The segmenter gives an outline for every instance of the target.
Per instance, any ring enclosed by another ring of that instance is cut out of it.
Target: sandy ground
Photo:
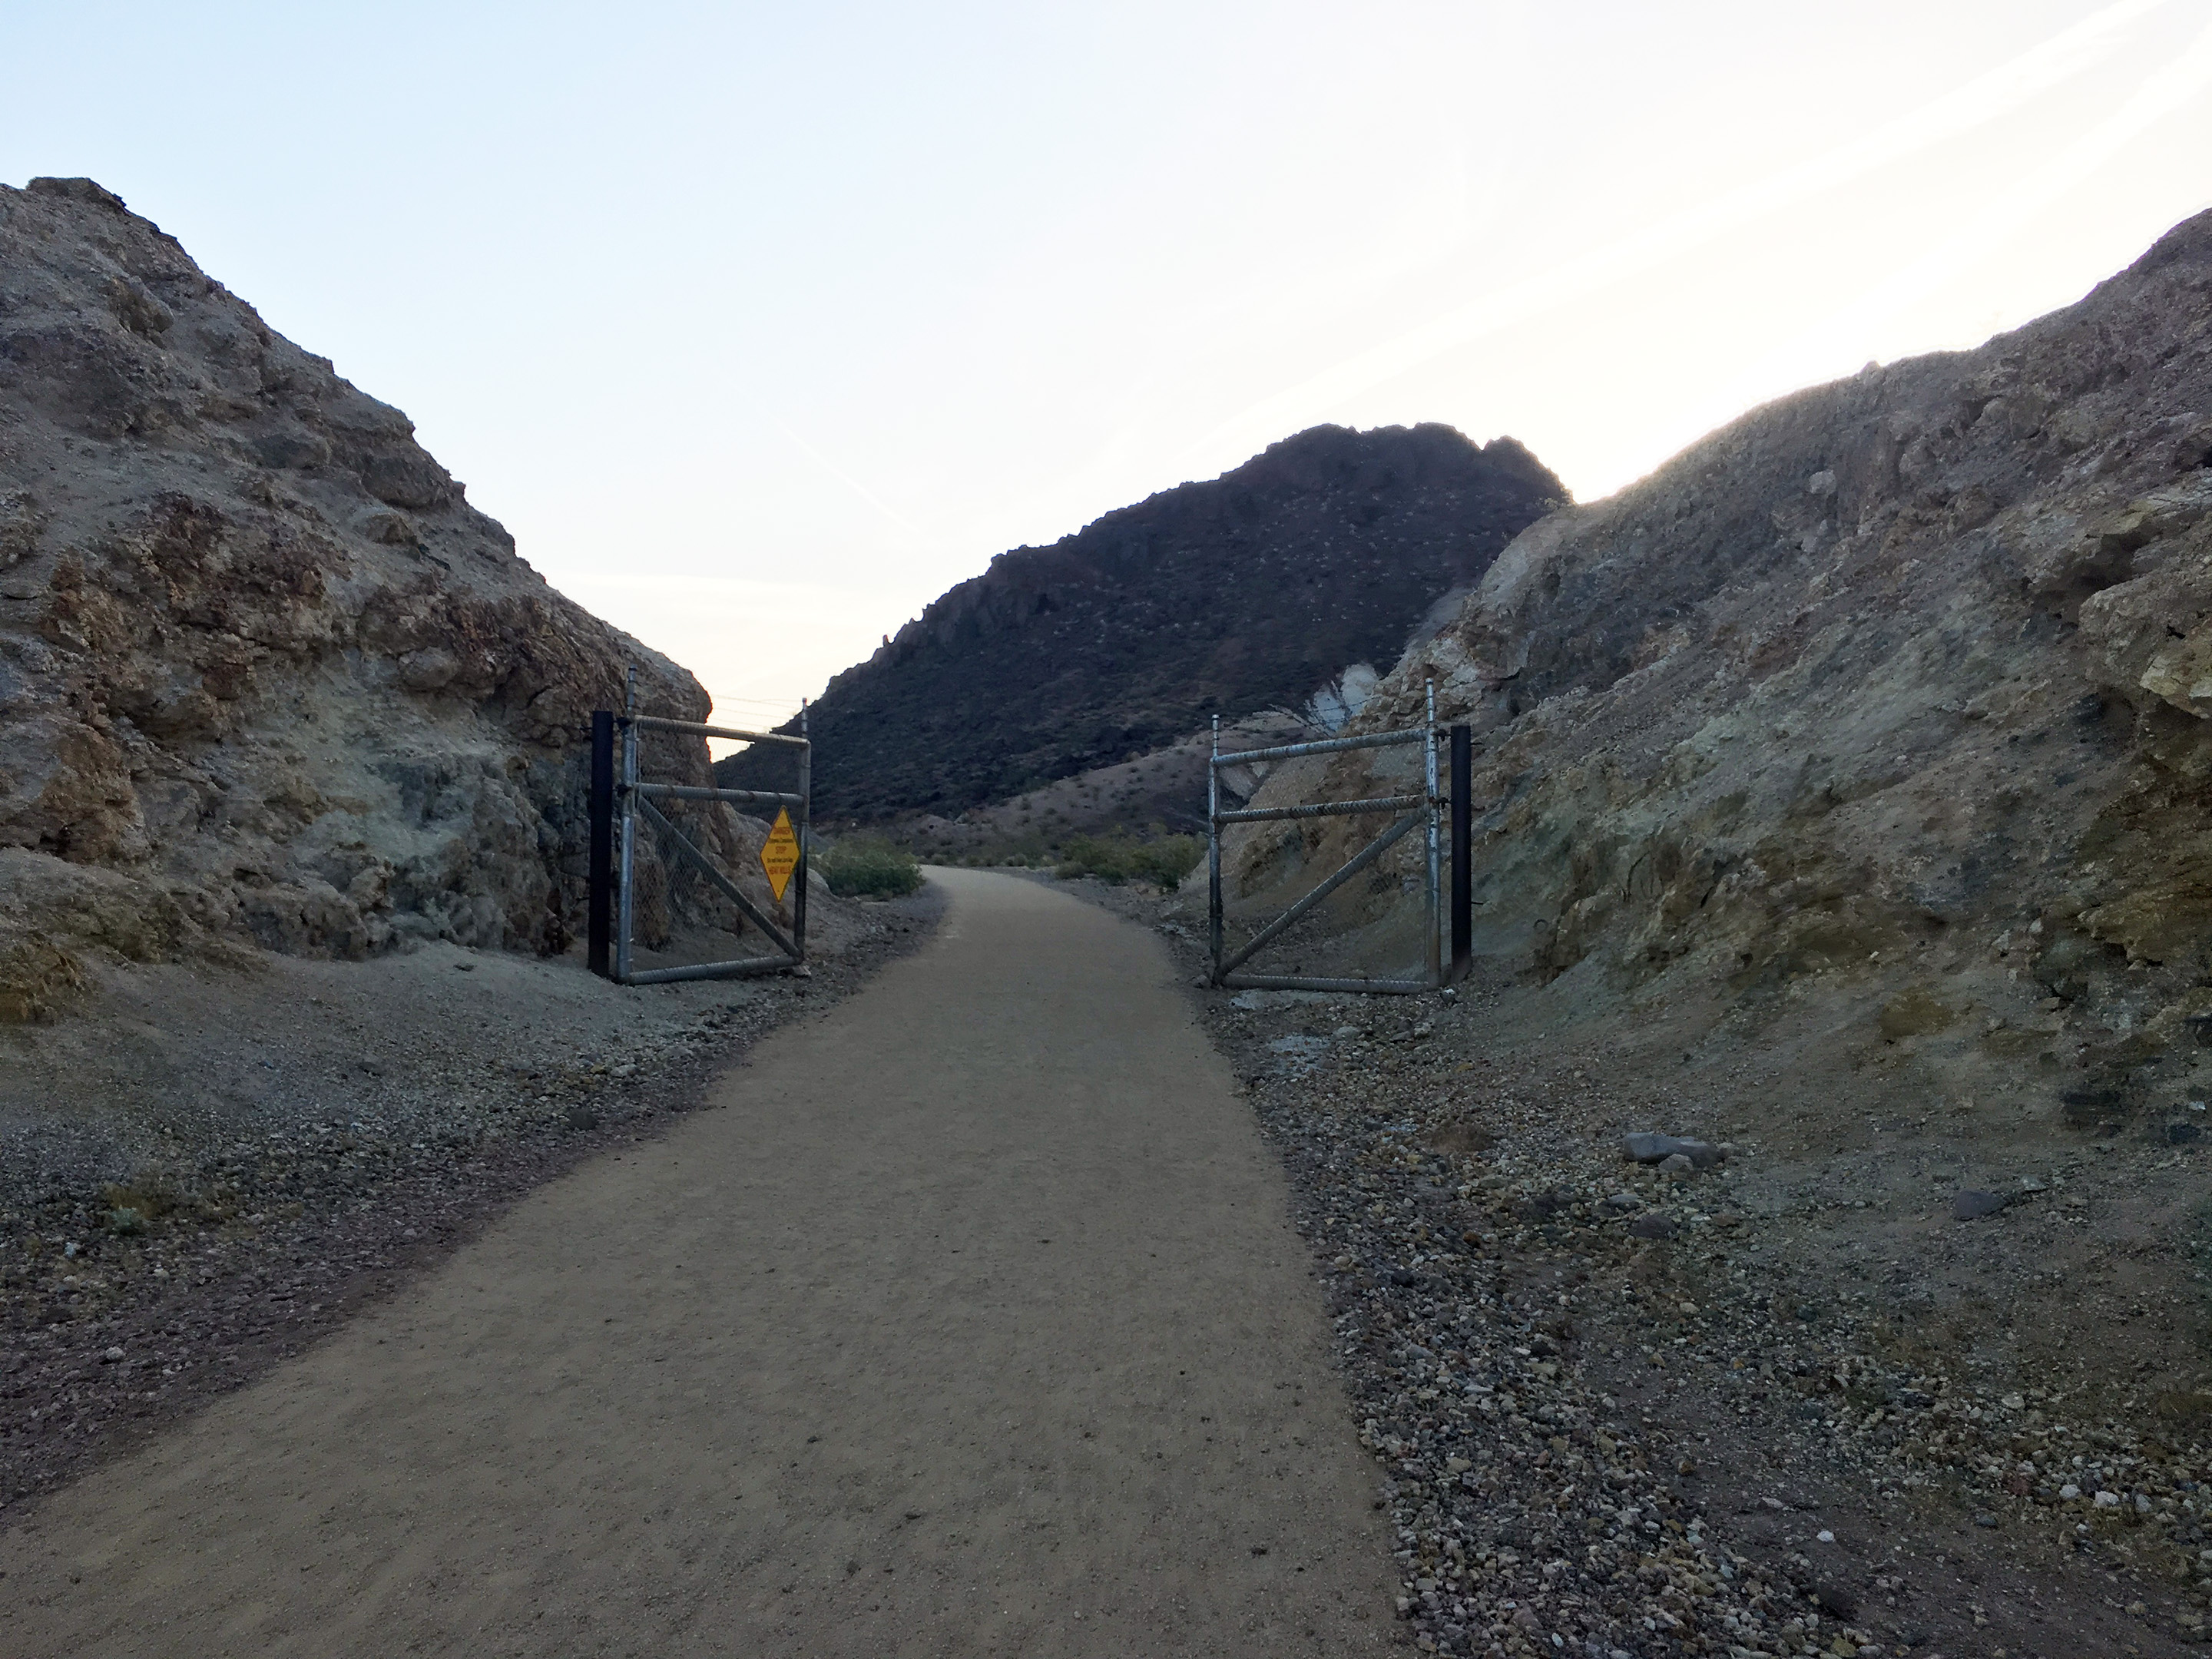
[[[249,969],[109,963],[82,1004],[48,1024],[0,1026],[0,1529],[26,1504],[264,1375],[474,1238],[513,1202],[597,1155],[698,1109],[715,1080],[767,1033],[858,992],[883,964],[927,940],[943,908],[937,888],[893,902],[817,901],[810,927],[811,973],[618,988],[587,972],[581,947],[554,959],[436,945],[356,963],[270,956]],[[679,961],[729,955],[729,935],[702,928],[673,943]]]
[[[25,1653],[1338,1654],[1390,1647],[1392,1577],[1372,1468],[1356,1444],[1305,1249],[1291,1226],[1279,1167],[1181,995],[1159,941],[1073,899],[1006,876],[938,872],[953,904],[938,938],[859,995],[759,1043],[709,1110],[605,1155],[527,1200],[434,1274],[250,1389],[58,1495],[0,1540],[9,1647]]]

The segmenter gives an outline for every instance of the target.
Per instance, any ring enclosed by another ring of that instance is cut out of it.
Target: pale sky
[[[111,4],[1,0],[0,179],[85,173],[118,191],[279,329],[416,421],[421,437],[557,586],[693,668],[738,723],[775,718],[1003,548],[1053,541],[1116,506],[1224,469],[1306,425],[1436,422],[1525,441],[1585,501],[1607,494],[1748,406],[1868,362],[1969,344],[2076,298],[2212,197],[2212,0],[1853,0],[1844,5],[1590,0],[1483,3],[735,5]]]

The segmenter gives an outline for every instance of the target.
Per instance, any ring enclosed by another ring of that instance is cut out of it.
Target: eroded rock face
[[[2096,1115],[2157,1083],[2161,1059],[2178,1085],[2185,1021],[2212,1005],[2212,217],[2193,218],[2080,303],[1972,351],[1899,362],[1759,409],[1610,500],[1554,514],[1516,538],[1452,624],[1389,675],[1358,723],[1372,730],[1417,718],[1423,681],[1434,674],[1446,717],[1475,725],[1479,949],[1544,978],[1579,972],[1633,998],[1673,988],[1738,1012],[1792,998],[1818,981],[1863,985],[1884,1009],[1943,1006],[1947,1018],[1875,1033],[1884,1042],[1983,1046]],[[1347,849],[1357,828],[1332,819],[1297,834],[1239,833],[1232,882],[1255,902]],[[1415,755],[1405,749],[1285,774],[1261,799],[1389,793]],[[1339,922],[1403,944],[1407,897],[1397,880],[1343,902]]]
[[[691,676],[552,591],[413,436],[410,422],[270,329],[162,233],[89,180],[37,179],[25,191],[0,188],[0,1018],[35,1016],[83,976],[88,950],[161,959],[200,946],[363,956],[418,937],[541,952],[561,949],[580,922],[587,713],[619,704],[626,665],[637,667],[644,708],[700,719],[708,701]],[[656,738],[660,773],[703,781],[704,746]],[[665,879],[656,866],[647,875],[646,932],[665,928]],[[724,814],[704,831],[728,842],[743,832]]]

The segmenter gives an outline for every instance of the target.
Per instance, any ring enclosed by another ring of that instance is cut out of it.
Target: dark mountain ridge
[[[1351,662],[1392,663],[1422,617],[1443,595],[1476,581],[1513,535],[1569,499],[1561,483],[1516,441],[1504,436],[1479,447],[1449,427],[1430,423],[1361,431],[1324,425],[1292,436],[1215,480],[1186,483],[1108,514],[1048,548],[1015,548],[938,599],[868,660],[836,676],[811,711],[817,817],[873,819],[917,811],[947,814],[1173,742],[1217,714],[1226,719],[1304,699]],[[760,787],[774,763],[740,753],[716,767],[725,787]]]

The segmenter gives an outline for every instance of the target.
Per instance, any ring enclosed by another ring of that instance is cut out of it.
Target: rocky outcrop
[[[514,950],[559,951],[580,925],[585,726],[591,708],[619,705],[625,667],[637,667],[646,708],[701,719],[708,702],[691,676],[551,591],[414,437],[410,422],[267,327],[252,308],[201,272],[176,241],[88,179],[41,179],[0,192],[0,1018],[35,1016],[85,976],[88,954],[161,960],[199,948],[363,955],[426,937]],[[703,747],[668,742],[663,770],[703,778]],[[648,876],[647,932],[667,925],[658,865]]]
[[[2060,1101],[2077,1121],[2112,1116],[2184,1087],[2212,1005],[2212,215],[2190,220],[2079,303],[1979,348],[1877,368],[1750,413],[1613,499],[1553,514],[1513,543],[1449,627],[1397,665],[1358,722],[1370,729],[1412,718],[1431,674],[1448,715],[1476,727],[1478,947],[1488,961],[1636,1007],[1696,1000],[1714,1020],[1779,1010],[1827,989],[1864,1012],[1870,1042],[1922,1046],[1939,1069]],[[1340,820],[1237,836],[1231,864],[1239,902],[1260,908],[1350,846],[1357,826]],[[1407,953],[1413,924],[1400,883],[1389,880],[1341,900],[1340,950]],[[1261,799],[1387,793],[1408,750],[1285,772]]]
[[[1510,438],[1477,447],[1449,427],[1428,425],[1358,432],[1322,426],[1286,440],[1215,481],[1185,484],[1107,515],[1048,548],[1021,548],[997,556],[986,574],[951,589],[867,661],[836,678],[812,710],[817,816],[878,819],[912,811],[945,815],[1160,749],[1205,727],[1212,714],[1232,720],[1275,705],[1297,707],[1352,663],[1390,661],[1438,599],[1474,582],[1513,534],[1566,498],[1559,481]],[[761,759],[740,754],[717,768],[732,787],[762,787]]]

